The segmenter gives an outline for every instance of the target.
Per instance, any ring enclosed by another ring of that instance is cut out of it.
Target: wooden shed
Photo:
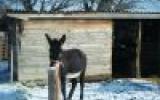
[[[23,18],[25,19],[24,24],[24,30],[23,34],[21,38],[21,50],[18,59],[19,57],[19,79],[21,80],[36,79],[47,79],[47,70],[49,62],[48,49],[48,45],[46,40],[44,34],[47,33],[52,37],[59,37],[63,34],[66,34],[67,38],[63,48],[67,49],[70,48],[77,48],[81,49],[86,53],[88,58],[88,62],[87,77],[94,76],[92,75],[99,76],[111,76],[111,61],[112,39],[112,21],[110,20],[104,20],[85,18],[81,18],[81,16],[77,15],[75,17],[70,15],[67,17],[61,17],[60,18],[61,14],[52,15],[48,15],[44,14],[45,15],[27,14],[20,14],[22,15],[17,15],[15,16]]]
[[[49,61],[48,56],[48,47],[46,39],[45,41],[44,33],[49,33],[53,37],[59,37],[63,34],[66,34],[67,40],[63,48],[67,49],[70,48],[77,48],[81,49],[86,53],[88,57],[88,61],[87,76],[94,79],[103,79],[109,77],[152,77],[154,76],[159,77],[160,70],[159,57],[159,48],[160,38],[159,34],[160,30],[158,28],[160,24],[160,14],[136,14],[102,13],[99,12],[95,13],[86,13],[54,14],[10,14],[10,15],[24,20],[24,30],[23,34],[21,38],[21,50],[18,56],[18,70],[19,80],[45,79],[47,79],[47,69]]]

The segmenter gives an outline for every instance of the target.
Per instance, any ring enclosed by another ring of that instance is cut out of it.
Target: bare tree
[[[57,11],[61,11],[66,10],[66,9],[71,7],[70,11],[73,11],[74,9],[74,7],[78,9],[76,10],[82,11],[80,10],[87,11],[93,11],[94,5],[97,2],[95,1],[100,1],[98,0],[5,0],[11,3],[9,4],[12,5],[16,5],[16,7],[12,8],[15,10],[19,8],[17,7],[21,7],[22,10],[23,8],[23,10],[31,12],[32,11],[41,11],[39,12],[48,11],[54,12]],[[83,5],[81,6],[79,6],[79,5]],[[77,8],[77,4],[78,6]]]
[[[54,12],[57,11],[61,11],[66,10],[66,9],[71,7],[70,11],[73,11],[74,7],[78,9],[76,10],[83,11],[81,10],[86,11],[110,11],[117,12],[124,11],[133,7],[134,5],[138,0],[5,0],[11,3],[9,4],[16,4],[18,6],[22,6],[25,11],[41,11],[39,12],[48,11]],[[79,6],[80,5],[82,6]]]
[[[111,11],[112,9],[113,4],[112,6],[113,3],[113,0],[101,0],[98,5],[97,10],[98,11]]]
[[[53,0],[51,4],[52,4],[51,7],[50,11],[52,12],[57,11],[59,11],[72,5],[72,4],[68,2],[71,0]]]
[[[135,0],[101,0],[98,5],[97,10],[98,11],[110,11],[117,12],[126,11],[126,9],[130,9],[130,8],[134,7],[135,2],[138,2]]]
[[[6,9],[9,7],[2,1],[0,1],[0,17],[7,15],[6,14]]]
[[[45,10],[45,5],[46,1],[45,0],[41,0],[40,3],[41,3],[40,12],[46,11]]]
[[[79,10],[80,12],[83,8],[83,11],[93,11],[94,9],[94,4],[97,3],[98,0],[49,0],[51,1],[50,4],[52,4],[51,9],[50,11],[55,12],[53,11],[58,11],[63,10],[70,7],[74,7],[70,10],[72,11],[75,9],[73,8],[79,6]],[[77,4],[81,4],[84,6],[82,8]]]
[[[11,5],[10,2],[4,0],[0,0],[0,14],[3,15],[1,14],[6,14],[8,9],[11,9]]]
[[[39,12],[48,11],[58,11],[63,9],[69,6],[71,4],[67,3],[72,0],[6,0],[11,3],[9,4],[11,5],[22,6],[25,11],[41,11]],[[50,9],[48,9],[48,6],[50,6]],[[19,8],[17,7],[13,8],[15,9]]]
[[[92,11],[93,9],[94,0],[83,0],[83,4],[85,12],[86,11]]]
[[[28,11],[33,11],[34,9],[34,7],[38,1],[39,0],[19,0],[22,4],[23,5],[25,10]]]
[[[14,5],[17,6],[11,9],[16,10],[17,10],[19,6],[22,6],[25,11],[34,11],[34,8],[35,6],[38,2],[38,0],[6,0],[6,2],[8,2],[10,6]]]

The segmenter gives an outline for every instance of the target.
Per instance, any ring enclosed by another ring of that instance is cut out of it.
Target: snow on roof
[[[67,14],[65,13],[47,14],[26,14],[28,13],[17,14],[9,13],[8,16],[13,17],[20,19],[27,20],[25,21],[30,20],[46,20],[47,18],[47,20],[51,19],[49,20],[62,19],[73,19],[71,20],[78,19],[86,20],[90,19],[95,20],[97,19],[97,20],[101,19],[99,20],[104,19],[160,19],[160,14],[135,14],[129,13],[131,14],[125,13],[107,13],[101,12],[93,13],[89,12],[91,13],[77,13],[74,12],[70,13]]]

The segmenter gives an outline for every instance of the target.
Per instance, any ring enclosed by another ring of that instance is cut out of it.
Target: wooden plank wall
[[[87,76],[98,75],[108,75],[110,76],[112,71],[111,70],[112,64],[111,66],[112,44],[112,21],[110,20],[64,20],[42,19],[40,20],[28,20],[24,22],[24,31],[21,39],[22,47],[21,51],[19,54],[19,76],[20,80],[37,79],[46,79],[47,75],[47,69],[49,61],[48,60],[48,45],[46,40],[44,36],[44,33],[48,33],[52,37],[58,37],[60,38],[62,34],[66,34],[67,38],[67,39],[63,47],[63,48],[67,49],[72,48],[77,48],[81,49],[86,53],[88,57],[88,61]]]

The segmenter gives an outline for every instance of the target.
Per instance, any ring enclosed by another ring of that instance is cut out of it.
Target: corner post
[[[142,33],[142,22],[143,21],[139,20],[138,25],[138,33],[137,44],[136,53],[137,51],[136,65],[136,78],[141,78],[141,67],[140,69],[141,65],[140,63],[141,61],[141,47]]]

